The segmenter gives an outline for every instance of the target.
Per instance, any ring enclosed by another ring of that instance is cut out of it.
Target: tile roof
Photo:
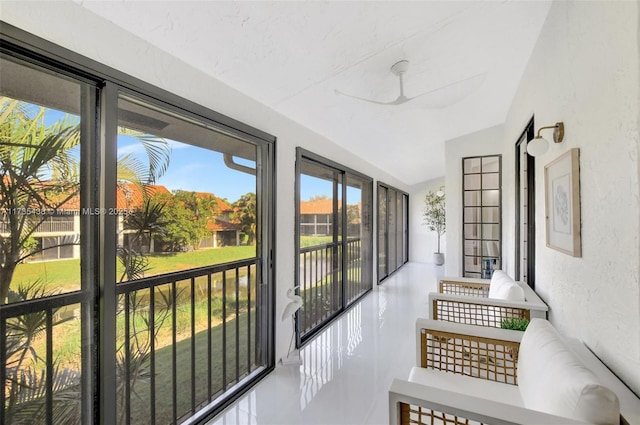
[[[320,200],[308,201],[300,201],[300,214],[333,214],[333,199],[318,199]],[[338,202],[338,209],[341,205],[340,199]]]
[[[214,218],[207,221],[207,229],[211,231],[238,231],[241,229],[239,224],[232,223],[222,220]]]
[[[143,194],[139,186],[129,182],[117,182],[117,209],[133,209],[141,207],[144,199]],[[165,186],[159,185],[144,185],[144,190],[149,197],[153,197],[157,194],[172,194]]]

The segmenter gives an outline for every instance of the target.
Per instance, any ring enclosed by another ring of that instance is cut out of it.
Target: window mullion
[[[98,219],[100,244],[94,249],[99,249],[99,271],[98,275],[100,296],[99,313],[99,376],[98,380],[99,410],[99,424],[104,425],[111,425],[116,423],[116,408],[117,403],[116,392],[116,316],[117,304],[115,283],[116,279],[116,216],[108,214],[99,214],[93,218]],[[116,207],[116,189],[117,130],[118,120],[117,114],[118,96],[118,88],[115,84],[107,82],[104,87],[101,102],[100,132],[98,140],[101,175],[100,173],[98,211],[107,211]]]

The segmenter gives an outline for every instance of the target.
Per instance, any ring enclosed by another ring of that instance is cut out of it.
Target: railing
[[[117,416],[119,424],[180,423],[205,406],[219,399],[226,391],[263,366],[261,350],[256,338],[259,333],[257,307],[257,270],[259,259],[246,260],[140,279],[117,284],[116,346]],[[80,307],[92,304],[83,291],[0,306],[0,383],[0,423],[21,423],[19,415],[36,410],[39,415],[26,423],[80,423],[80,399],[91,399],[91,394],[81,394],[81,348],[87,341],[80,342]],[[39,362],[19,362],[24,355],[16,349],[18,328],[40,319],[38,340],[22,341],[24,346],[43,346],[38,352]],[[67,344],[75,347],[76,365],[58,364],[59,350]],[[38,383],[38,390],[26,398],[23,390]],[[69,333],[76,335],[73,341],[67,341]],[[17,385],[19,378],[29,385]],[[70,333],[68,326],[77,328]]]
[[[356,300],[371,287],[372,282],[366,282],[363,280],[362,269],[362,244],[361,239],[349,239],[347,242],[347,260],[346,283],[346,302],[349,304]]]
[[[303,305],[298,314],[298,331],[302,337],[322,325],[342,310],[344,306],[353,302],[371,287],[363,282],[362,275],[361,240],[358,238],[347,240],[346,249],[347,254],[345,278],[343,282],[342,264],[343,244],[339,242],[320,245],[300,249],[299,283],[300,287],[299,293],[303,300]]]
[[[256,309],[256,276],[257,258],[242,261],[142,279],[119,284],[117,288],[119,306],[118,319],[117,352],[119,398],[119,424],[177,423],[191,416],[202,407],[212,402],[229,388],[258,368],[260,364],[259,347],[255,342],[258,320]]]
[[[300,249],[300,274],[299,278],[300,294],[303,300],[303,305],[298,314],[298,329],[302,336],[321,324],[342,308],[342,286],[339,278],[340,262],[342,248],[340,243],[332,243]]]
[[[35,233],[56,233],[80,231],[74,228],[74,220],[73,216],[69,216],[69,219],[62,220],[58,220],[46,219],[36,227]],[[0,220],[0,233],[10,233],[11,229],[8,223]]]
[[[0,424],[15,424],[23,423],[36,424],[80,423],[82,391],[80,365],[80,324],[78,320],[71,324],[72,312],[80,310],[82,304],[87,305],[88,298],[85,292],[71,293],[24,301],[0,306],[0,386]],[[71,357],[76,357],[79,363],[62,365],[55,362],[54,345],[60,348],[60,341],[63,337],[61,331],[70,332],[78,338],[69,342],[76,352]]]
[[[74,221],[72,216],[70,220],[46,220],[39,224],[36,229],[36,233],[40,232],[43,233],[72,232],[75,230],[74,227]]]

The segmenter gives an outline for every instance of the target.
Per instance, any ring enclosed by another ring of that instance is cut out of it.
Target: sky
[[[255,176],[228,168],[224,163],[222,153],[174,141],[168,141],[171,146],[171,154],[168,170],[154,183],[164,186],[171,191],[181,190],[212,193],[231,202],[238,200],[241,196],[249,192],[256,193],[256,180]],[[127,154],[133,154],[142,161],[146,161],[143,147],[138,141],[130,137],[120,135],[118,139],[118,159]],[[247,161],[242,162],[236,158],[236,162],[255,168],[255,163]]]
[[[247,193],[256,193],[256,179],[253,175],[228,168],[224,163],[222,153],[207,149],[171,140],[166,140],[172,148],[168,170],[154,184],[165,186],[169,191],[181,190],[212,193],[232,203]],[[322,196],[333,197],[332,182],[314,177],[303,175],[301,181],[301,200],[305,201],[316,196]],[[131,154],[145,164],[148,164],[144,148],[134,137],[118,135],[118,160],[127,154]],[[45,115],[45,125],[50,125],[67,115],[60,111],[48,109]],[[347,191],[348,204],[360,203],[360,190],[348,186]],[[254,168],[255,162],[235,158],[235,162]]]
[[[166,186],[170,191],[182,190],[213,193],[217,196],[233,202],[243,195],[249,192],[256,193],[256,180],[255,176],[228,168],[224,163],[222,153],[182,143],[168,140],[172,149],[170,162],[167,172],[157,180],[156,184]],[[301,200],[308,200],[316,195],[331,197],[333,193],[332,182],[313,177],[303,175],[301,182]],[[118,158],[131,152],[144,159],[144,150],[138,141],[129,137],[120,135],[118,139]],[[360,190],[348,186],[347,191],[348,204],[360,203]],[[255,168],[255,162],[249,161],[242,161],[236,157],[237,163]]]

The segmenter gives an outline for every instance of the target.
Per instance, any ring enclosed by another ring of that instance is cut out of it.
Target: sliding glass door
[[[297,259],[296,263],[298,291],[303,300],[303,305],[297,315],[296,326],[299,345],[303,342],[372,287],[372,228],[371,224],[372,208],[372,182],[369,178],[304,150],[298,148],[297,171]]]
[[[0,59],[0,201],[0,423],[89,423],[92,412],[92,367],[95,363],[92,334],[93,300],[96,293],[95,278],[92,272],[97,256],[91,248],[95,238],[87,215],[80,214],[96,200],[90,190],[96,180],[95,158],[92,154],[97,86],[65,74],[51,72],[26,61],[17,60],[2,53]]]
[[[195,413],[200,406],[250,377],[266,365],[264,325],[260,320],[265,306],[264,294],[257,288],[261,284],[264,235],[258,221],[258,205],[264,198],[258,164],[265,163],[259,144],[218,130],[170,107],[121,90],[118,100],[117,160],[115,181],[111,181],[109,193],[115,193],[115,251],[114,264],[116,272],[116,367],[124,373],[117,375],[117,402],[119,423],[174,423]],[[141,371],[145,365],[149,375],[147,380]]]
[[[408,245],[408,205],[409,199],[408,194],[385,184],[379,182],[377,190],[378,199],[377,204],[378,211],[377,234],[378,239],[377,243],[378,249],[378,282],[383,280],[407,262],[409,258]]]
[[[274,138],[122,74],[107,68],[76,68],[77,62],[65,66],[3,41],[0,53],[0,374],[0,423],[67,424],[131,424],[176,423],[209,417],[274,367],[273,326],[273,285],[271,264],[275,202],[273,198]]]

